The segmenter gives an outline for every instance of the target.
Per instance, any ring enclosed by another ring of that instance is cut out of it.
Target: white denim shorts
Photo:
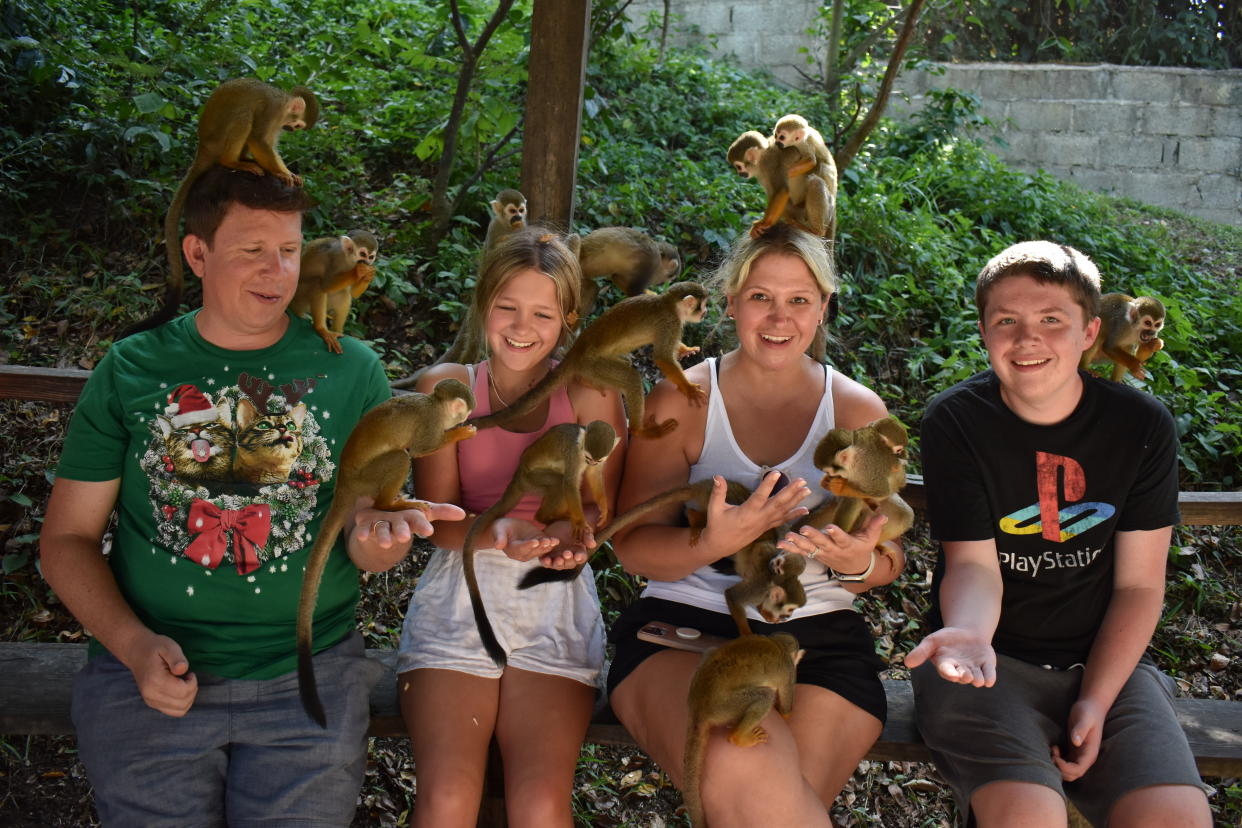
[[[508,664],[519,669],[569,678],[593,687],[600,687],[604,661],[604,630],[592,571],[588,565],[573,581],[550,582],[521,591],[516,587],[526,572],[541,565],[537,561],[517,562],[495,549],[476,550],[475,567],[481,595],[494,632],[508,655]],[[437,548],[418,582],[404,621],[396,669],[398,673],[421,668],[448,669],[489,678],[499,678],[503,670],[485,652],[472,611],[460,553]]]

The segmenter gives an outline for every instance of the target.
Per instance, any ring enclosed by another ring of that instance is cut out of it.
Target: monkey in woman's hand
[[[429,454],[449,444],[474,436],[475,428],[462,424],[476,403],[470,389],[456,378],[439,381],[430,394],[413,393],[388,399],[365,414],[354,427],[342,451],[332,501],[307,560],[297,618],[298,680],[303,707],[320,726],[327,726],[325,713],[317,692],[312,659],[314,609],[320,583],[331,549],[360,497],[374,497],[373,508],[381,511],[430,510],[426,502],[406,499],[400,494],[410,470],[410,459]]]
[[[169,271],[163,305],[155,314],[125,331],[122,338],[167,322],[176,314],[185,290],[179,227],[186,198],[194,182],[214,164],[258,175],[272,174],[289,186],[301,186],[301,178],[289,171],[275,148],[282,130],[309,129],[318,119],[319,105],[316,97],[308,88],[298,86],[287,92],[252,78],[226,80],[214,91],[205,104],[198,122],[198,144],[193,162],[180,183],[165,218],[164,231]]]
[[[598,389],[614,387],[621,391],[631,433],[642,437],[660,437],[676,427],[676,419],[659,423],[644,421],[644,402],[642,377],[630,363],[629,354],[642,346],[651,345],[653,360],[665,377],[674,382],[693,404],[700,405],[707,399],[701,387],[688,380],[677,360],[697,350],[684,345],[681,340],[683,324],[701,321],[706,308],[706,291],[701,285],[691,282],[677,282],[660,295],[645,294],[628,298],[610,308],[580,334],[559,364],[540,381],[507,408],[468,421],[479,429],[502,426],[530,413],[557,388],[573,380]]]
[[[706,653],[692,678],[688,695],[689,716],[684,749],[682,789],[684,802],[692,825],[699,828],[706,825],[701,794],[703,759],[711,728],[719,725],[729,729],[728,741],[740,747],[750,747],[767,741],[767,733],[760,723],[774,707],[786,720],[792,713],[796,680],[796,667],[805,652],[791,634],[778,632],[769,636],[744,635]]]
[[[574,423],[564,423],[552,427],[523,451],[514,474],[499,500],[474,520],[463,542],[462,556],[465,576],[476,623],[486,651],[496,664],[503,666],[508,657],[496,637],[486,613],[474,566],[476,546],[479,535],[515,507],[524,494],[539,494],[543,500],[534,518],[544,524],[568,519],[572,524],[574,542],[581,543],[591,528],[585,516],[581,493],[584,477],[600,512],[598,526],[606,523],[609,516],[607,495],[604,483],[604,463],[619,441],[613,426],[602,420],[596,420],[585,426]],[[541,570],[557,574],[552,580],[575,578],[582,567],[571,570]]]
[[[893,539],[905,532],[913,524],[913,509],[896,493],[905,485],[908,437],[906,428],[896,417],[890,415],[857,429],[832,428],[817,445],[813,462],[825,475],[820,485],[834,495],[797,522],[794,528],[809,526],[819,529],[833,523],[849,534],[856,533],[876,511],[889,517],[880,532],[877,544]],[[851,577],[846,580],[863,580]]]
[[[721,571],[739,576],[740,580],[725,590],[726,604],[741,635],[752,633],[745,609],[752,605],[767,623],[778,623],[788,620],[792,613],[806,603],[806,593],[799,577],[805,569],[806,558],[799,554],[788,554],[776,546],[777,530],[773,528],[746,542],[727,558],[712,566]],[[595,537],[598,546],[650,513],[674,503],[686,503],[686,515],[690,528],[689,546],[695,546],[707,522],[707,505],[713,490],[714,478],[706,478],[695,483],[681,486],[656,495],[624,512]],[[736,506],[746,501],[753,494],[746,486],[726,479],[725,503]],[[523,581],[519,588],[530,586]]]

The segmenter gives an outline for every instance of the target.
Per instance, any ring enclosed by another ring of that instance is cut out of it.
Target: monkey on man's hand
[[[165,218],[164,231],[166,252],[169,268],[163,305],[155,314],[125,331],[121,338],[153,328],[170,320],[178,310],[185,289],[180,236],[180,222],[186,198],[194,182],[215,164],[257,175],[272,174],[289,186],[301,186],[301,178],[289,171],[276,148],[281,132],[310,128],[317,121],[319,109],[317,98],[308,88],[298,86],[287,92],[252,78],[226,80],[214,91],[205,104],[198,122],[198,144],[193,162],[180,183]]]
[[[760,723],[774,707],[786,720],[792,713],[796,680],[796,667],[805,653],[791,634],[779,632],[769,636],[744,635],[706,653],[692,678],[688,695],[689,716],[684,749],[682,791],[686,810],[693,826],[700,828],[707,825],[701,795],[701,780],[704,756],[711,728],[719,725],[729,729],[728,740],[739,747],[750,747],[767,741],[768,735]]]
[[[317,691],[312,660],[314,611],[320,584],[330,551],[360,497],[374,497],[373,508],[382,511],[431,510],[425,501],[404,499],[401,492],[410,470],[410,459],[435,452],[446,445],[474,436],[475,428],[462,424],[476,403],[469,387],[454,378],[438,382],[431,394],[413,393],[389,399],[367,412],[354,427],[341,453],[332,503],[323,520],[307,560],[297,618],[298,680],[303,707],[320,726],[326,726],[326,716]]]
[[[522,452],[515,472],[501,497],[472,523],[463,543],[462,556],[465,576],[475,619],[485,650],[498,666],[506,664],[507,655],[496,637],[486,613],[475,572],[474,561],[478,535],[517,505],[523,495],[537,493],[543,498],[534,519],[544,524],[568,519],[572,524],[574,542],[582,543],[591,527],[586,519],[581,494],[584,477],[599,509],[598,526],[608,522],[609,510],[603,475],[605,462],[620,440],[610,423],[597,419],[586,426],[574,423],[562,423],[549,429]],[[532,570],[554,573],[554,577],[543,580],[565,580],[576,576],[582,570],[581,566],[570,570]]]

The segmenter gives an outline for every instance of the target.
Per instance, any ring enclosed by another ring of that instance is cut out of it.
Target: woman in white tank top
[[[621,511],[670,488],[709,477],[731,478],[756,490],[741,506],[727,506],[719,482],[708,509],[708,525],[692,546],[678,506],[654,514],[616,539],[616,553],[627,570],[648,579],[648,589],[613,628],[617,652],[610,683],[612,708],[645,750],[680,784],[687,717],[687,692],[700,655],[634,641],[634,631],[649,620],[665,620],[723,634],[736,634],[723,600],[723,589],[737,579],[710,566],[738,549],[738,542],[797,519],[824,496],[812,458],[816,443],[830,427],[859,428],[888,413],[876,393],[809,358],[806,352],[824,321],[835,284],[824,241],[779,223],[758,239],[742,238],[721,270],[728,315],[736,324],[738,348],[689,369],[688,378],[710,392],[707,406],[694,407],[670,382],[661,382],[647,398],[648,411],[658,420],[677,419],[679,426],[663,438],[635,440],[630,447],[618,502]],[[768,742],[744,749],[730,744],[719,729],[709,741],[702,780],[702,801],[711,824],[829,826],[828,808],[882,729],[884,701],[870,634],[851,606],[854,595],[895,580],[905,564],[899,543],[876,546],[881,520],[874,519],[853,537],[836,527],[784,536],[781,547],[810,557],[803,578],[809,601],[784,627],[809,651],[800,666],[792,718],[786,721],[773,711],[763,720]],[[832,573],[870,573],[862,581],[840,582]],[[774,631],[755,614],[751,616],[756,633]],[[792,482],[772,496],[780,471]]]

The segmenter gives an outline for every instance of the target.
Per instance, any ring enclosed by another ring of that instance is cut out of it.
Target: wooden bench
[[[74,732],[69,718],[70,678],[85,661],[86,644],[0,642],[0,734],[67,735]],[[1174,707],[1204,777],[1242,777],[1242,703],[1233,700],[1176,699]],[[873,761],[931,761],[915,726],[912,693],[908,681],[885,680],[890,713],[882,735],[866,756]],[[0,366],[0,397],[65,404],[75,401],[89,372],[75,369],[52,369]],[[1179,501],[1183,523],[1190,525],[1242,525],[1242,492],[1180,492]],[[386,674],[372,693],[372,736],[404,736],[406,731],[397,706],[394,650],[368,650],[368,655],[384,664]],[[592,723],[587,736],[587,742],[637,746],[621,724],[601,720]],[[489,793],[479,823],[503,825],[503,795],[494,772],[489,772]],[[903,495],[916,510],[926,505],[921,478],[912,474]]]

